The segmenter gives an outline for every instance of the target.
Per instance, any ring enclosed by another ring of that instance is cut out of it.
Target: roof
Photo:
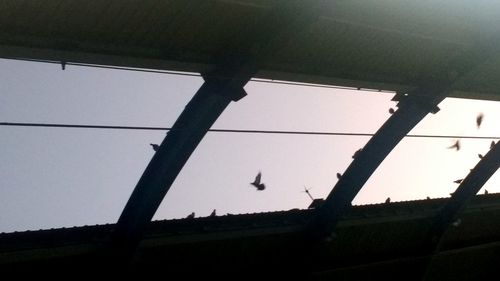
[[[254,77],[374,89],[407,91],[423,85],[453,80],[450,96],[500,100],[500,54],[499,49],[500,19],[497,14],[500,3],[492,0],[470,1],[363,1],[359,0],[345,1],[310,0],[298,4],[300,13],[292,9],[288,17],[300,17],[318,4],[322,5],[319,16],[310,24],[305,24],[274,55],[259,59],[259,69]],[[275,7],[285,7],[294,1],[266,0],[176,0],[166,1],[144,0],[139,5],[126,1],[99,0],[85,1],[48,0],[44,2],[8,0],[3,2],[0,20],[0,57],[85,63],[208,73],[220,65],[221,61],[246,56],[251,52],[258,60],[260,55],[255,49],[264,36],[273,36],[269,28],[280,25],[275,22],[261,27],[257,25],[262,15]],[[232,54],[222,59],[222,54]]]
[[[256,266],[263,257],[279,259],[286,264],[284,254],[293,259],[299,258],[304,252],[304,241],[300,234],[314,210],[301,210],[296,209],[287,211],[172,220],[156,221],[151,224],[139,248],[136,264],[141,265],[148,264],[147,268],[153,268],[155,264],[161,263],[161,269],[176,272],[209,265],[216,266],[220,261],[239,269]],[[332,240],[319,252],[312,251],[311,258],[319,263],[313,271],[323,275],[325,270],[345,270],[350,267],[377,262],[418,257],[423,246],[424,236],[434,217],[448,198],[443,198],[358,206],[354,206],[339,224]],[[0,234],[0,268],[10,268],[22,263],[24,269],[33,267],[40,263],[46,266],[52,262],[60,264],[59,258],[69,261],[97,253],[110,235],[114,225],[90,226]],[[444,237],[443,259],[448,262],[464,251],[478,247],[489,249],[491,242],[495,245],[500,241],[500,225],[490,223],[500,218],[500,194],[476,195],[461,216],[462,224],[449,230]],[[467,257],[472,260],[476,255],[481,258],[484,252],[474,252]],[[252,256],[254,261],[248,260]]]

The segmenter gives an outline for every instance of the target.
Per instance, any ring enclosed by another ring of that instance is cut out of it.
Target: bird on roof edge
[[[216,216],[216,209],[214,209],[210,215],[210,217],[212,217]]]
[[[254,182],[250,183],[252,185],[256,187],[258,191],[262,191],[263,190],[266,188],[264,183],[261,183],[261,177],[262,175],[260,171],[259,172],[255,178]]]
[[[159,146],[160,145],[151,143],[149,144],[153,147],[152,148],[155,152],[159,150]]]
[[[191,214],[186,217],[186,218],[191,219],[189,218],[194,218],[195,216],[195,212],[192,212]]]
[[[363,149],[359,149],[353,154],[352,159],[354,159],[358,157],[362,150]]]
[[[459,180],[455,180],[454,183],[460,184],[463,180],[464,179],[457,179]]]
[[[390,197],[388,197],[385,202],[386,203],[390,203],[391,200]]]

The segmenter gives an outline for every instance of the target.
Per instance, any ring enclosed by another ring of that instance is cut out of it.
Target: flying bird
[[[479,113],[477,117],[476,116],[476,120],[477,128],[479,129],[483,120],[484,116],[484,114],[483,113]]]
[[[264,183],[261,183],[261,172],[259,172],[255,178],[254,182],[253,182],[250,184],[256,187],[258,191],[261,191],[265,189],[266,188]]]
[[[150,145],[151,145],[153,150],[156,152],[159,150],[159,145],[157,144],[150,143]]]
[[[195,217],[195,212],[192,212],[191,214],[186,217],[186,218],[190,219]]]
[[[215,217],[216,215],[216,209],[214,209],[210,215],[210,217]]]
[[[455,180],[454,183],[460,184],[463,180],[464,179],[457,179],[459,180]]]
[[[460,144],[460,140],[456,140],[456,142],[451,146],[447,148],[451,149],[455,148],[457,151],[460,150],[461,146]]]
[[[388,197],[385,202],[386,203],[390,203],[391,199],[390,201],[390,197]]]

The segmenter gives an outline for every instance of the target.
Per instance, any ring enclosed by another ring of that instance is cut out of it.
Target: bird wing
[[[260,184],[261,180],[261,172],[259,172],[255,178],[254,183],[254,184],[258,184],[256,185]]]

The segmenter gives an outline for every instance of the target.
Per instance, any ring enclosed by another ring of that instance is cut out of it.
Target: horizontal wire
[[[131,126],[119,126],[97,125],[60,124],[46,123],[38,123],[0,122],[0,126],[11,126],[34,127],[70,128],[87,129],[107,129],[130,130],[149,130],[172,131],[172,128],[166,127]],[[229,133],[239,133],[262,134],[275,134],[298,135],[313,135],[336,136],[352,136],[369,137],[374,135],[374,133],[358,133],[336,132],[299,131],[268,130],[254,130],[232,129],[209,129],[208,132]],[[500,139],[500,136],[475,136],[453,135],[436,135],[414,134],[409,134],[405,137],[416,138],[436,138],[459,139]]]
[[[304,86],[318,88],[338,89],[349,90],[360,90],[373,92],[388,93],[395,93],[392,91],[378,89],[350,87],[330,85],[319,84],[299,82],[277,80],[273,80],[258,78],[253,78],[249,81],[259,83],[278,84],[283,85]],[[65,65],[69,65],[87,67],[106,69],[121,70],[150,73],[173,75],[183,76],[198,77],[202,77],[202,75],[198,73],[184,72],[161,70],[148,69],[128,67],[110,66],[106,65],[90,64],[82,63],[64,62]],[[61,61],[47,60],[36,59],[18,58],[10,58],[8,59],[16,60],[42,63],[61,64]],[[221,77],[224,78],[230,78],[228,77]]]

